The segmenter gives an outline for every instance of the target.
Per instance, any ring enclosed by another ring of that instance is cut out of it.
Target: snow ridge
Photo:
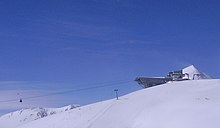
[[[30,122],[36,120],[49,116],[60,113],[71,110],[77,107],[79,107],[79,105],[69,105],[64,107],[58,108],[41,108],[43,107],[28,108],[13,112],[6,114],[0,117],[0,126],[4,126],[4,128],[15,128],[17,126],[25,124]]]

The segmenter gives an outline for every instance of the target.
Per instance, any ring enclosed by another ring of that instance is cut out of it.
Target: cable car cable
[[[67,93],[76,92],[88,90],[99,88],[110,87],[110,86],[114,86],[127,83],[134,82],[132,81],[128,80],[130,81],[123,81],[115,83],[111,82],[110,84],[105,83],[107,84],[103,85],[102,85],[90,87],[78,89],[69,90],[65,91],[56,92],[47,94],[32,96],[28,97],[16,98],[17,99],[4,100],[0,101],[0,103],[19,101],[21,101],[25,99],[30,99],[44,97],[55,95],[59,95]]]

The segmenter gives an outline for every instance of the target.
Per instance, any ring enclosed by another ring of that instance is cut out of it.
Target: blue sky
[[[12,96],[11,98],[18,97],[16,91],[25,93],[25,96],[31,96],[33,90],[35,93],[46,94],[55,91],[94,86],[91,83],[122,80],[132,80],[137,76],[164,76],[168,71],[185,67],[193,64],[200,69],[215,78],[219,78],[220,74],[220,59],[219,55],[220,47],[220,40],[219,36],[220,30],[220,2],[216,0],[127,0],[43,0],[29,0],[15,1],[0,0],[0,14],[1,18],[0,23],[0,79],[1,83],[0,89],[4,92],[3,99]],[[52,100],[43,105],[41,103],[47,98],[39,99],[35,99],[36,105],[49,106],[60,106],[73,103],[86,104],[114,97],[113,89],[116,87],[104,88],[70,94],[61,95],[54,98],[59,100]],[[128,86],[119,86],[121,95],[140,89],[134,81],[126,85]],[[25,101],[22,106],[26,106]]]

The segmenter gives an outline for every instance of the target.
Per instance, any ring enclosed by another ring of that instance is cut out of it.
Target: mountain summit
[[[211,77],[200,71],[193,65],[191,65],[183,69],[182,70],[183,74],[188,74],[189,75],[189,79],[191,80],[198,79],[213,79]]]
[[[6,114],[0,117],[0,126],[5,126],[1,128],[14,128],[18,126],[23,125],[30,122],[46,117],[57,114],[72,110],[73,109],[77,107],[79,107],[79,105],[69,105],[59,108],[41,108],[43,107],[28,108],[13,112]]]

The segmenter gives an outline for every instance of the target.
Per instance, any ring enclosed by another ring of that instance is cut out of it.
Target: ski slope
[[[194,80],[175,82],[149,88],[137,91],[121,97],[120,96],[119,100],[113,99],[80,107],[58,114],[50,116],[22,125],[16,128],[219,128],[220,126],[219,115],[220,117],[220,80],[208,79],[210,80]]]

